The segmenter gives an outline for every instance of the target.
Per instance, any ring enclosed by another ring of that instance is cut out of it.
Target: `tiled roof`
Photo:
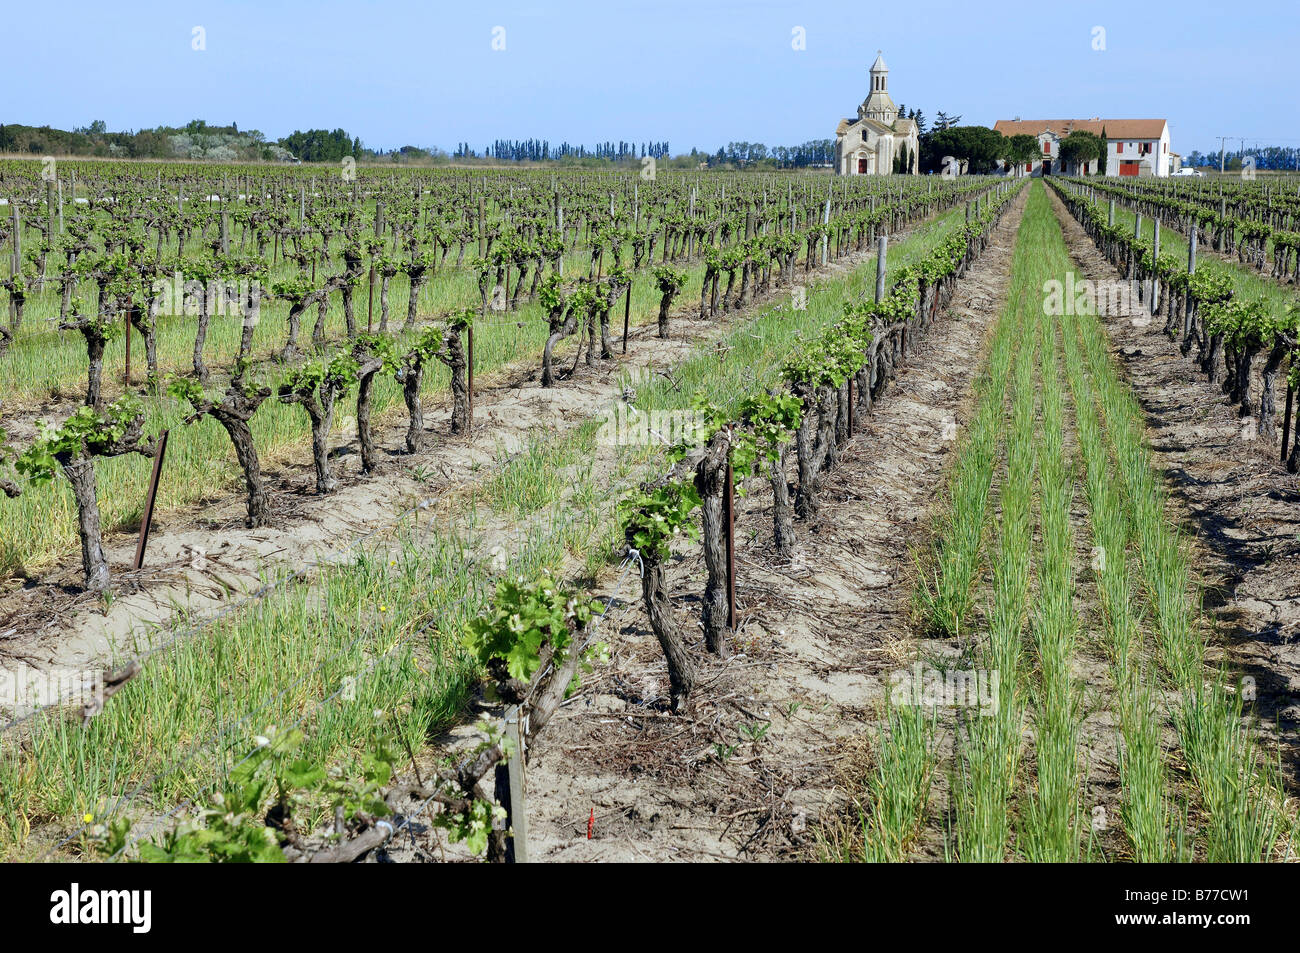
[[[1090,119],[1086,120],[1051,119],[1047,120],[998,120],[992,128],[1006,136],[1025,134],[1036,136],[1047,130],[1062,138],[1073,131],[1086,131],[1100,136],[1104,130],[1108,139],[1159,139],[1164,132],[1168,121],[1161,119]]]

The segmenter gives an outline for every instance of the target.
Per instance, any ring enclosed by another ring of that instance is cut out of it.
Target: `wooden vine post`
[[[829,252],[829,225],[831,205],[831,199],[828,197],[825,203],[822,222],[824,227],[822,239],[822,246],[821,263],[824,268],[828,264]]]
[[[1288,379],[1283,426],[1280,458],[1280,462],[1286,464],[1295,390],[1294,386]]]
[[[376,271],[372,254],[369,272],[368,289],[368,331],[373,333],[374,288]],[[381,200],[376,200],[376,207],[374,231],[376,239],[382,239],[384,227],[383,204]]]
[[[474,388],[474,326],[472,320],[467,325],[466,331],[467,337],[467,353],[466,357],[467,367],[467,416],[466,433],[472,433],[474,417],[473,412]]]
[[[485,196],[480,195],[478,206],[478,231],[479,257],[486,257],[486,221]]]
[[[1149,311],[1154,315],[1159,305],[1159,290],[1158,261],[1160,252],[1161,222],[1158,217],[1153,220],[1153,274],[1150,280],[1150,304]]]
[[[734,504],[734,476],[729,450],[725,476],[726,530],[726,541],[728,616],[728,629],[734,634],[737,627],[735,584],[736,580],[734,534],[735,523]]]
[[[1191,293],[1190,280],[1196,269],[1197,245],[1198,230],[1194,221],[1189,234],[1187,272],[1189,280],[1188,292],[1185,296],[1182,354],[1187,354],[1190,350],[1190,336],[1192,327],[1194,308],[1194,301]]]
[[[500,858],[506,863],[528,863],[528,827],[525,778],[525,739],[521,724],[522,715],[520,706],[514,705],[507,710],[504,717],[504,735],[515,751],[504,765],[498,763],[495,769],[494,795],[506,812],[504,826],[508,832],[504,838],[504,855]]]
[[[877,303],[883,300],[885,296],[885,282],[887,263],[888,233],[883,233],[878,240],[877,265],[876,279],[874,295]]]
[[[850,375],[847,381],[847,395],[848,399],[847,408],[847,436],[851,440],[854,430],[854,402],[853,398],[854,382],[854,377]]]
[[[56,191],[54,179],[48,179],[46,183],[46,195],[47,215],[45,233],[47,243],[52,239],[53,224],[57,216],[60,222],[60,232],[62,232],[62,222],[61,203],[56,203]],[[42,282],[45,276],[42,275]]]
[[[12,207],[12,232],[13,238],[11,247],[10,274],[11,278],[17,275],[21,268],[21,220],[17,204]],[[14,295],[9,295],[9,304],[11,327],[16,314],[17,307]]]

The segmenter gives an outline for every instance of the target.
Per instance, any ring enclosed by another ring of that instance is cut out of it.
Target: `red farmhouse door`
[[[858,174],[865,174],[868,172],[867,159],[865,158],[858,158]]]
[[[1119,174],[1122,176],[1139,176],[1139,162],[1135,161],[1121,161],[1119,165]]]

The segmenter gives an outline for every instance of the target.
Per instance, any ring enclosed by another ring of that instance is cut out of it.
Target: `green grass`
[[[1112,699],[1101,701],[1117,716],[1122,830],[1133,859],[1151,861],[1242,861],[1271,859],[1294,823],[1283,810],[1278,772],[1260,750],[1238,694],[1226,688],[1227,674],[1208,664],[1187,545],[1169,514],[1167,495],[1145,440],[1144,417],[1111,357],[1100,321],[1093,315],[1047,315],[1043,306],[1046,280],[1064,278],[1072,264],[1043,186],[1035,182],[1017,235],[1009,294],[994,331],[988,364],[977,379],[975,416],[949,472],[936,521],[936,537],[914,596],[928,632],[962,636],[965,660],[999,674],[999,707],[994,717],[958,710],[947,822],[949,856],[964,861],[1002,861],[1011,851],[1033,862],[1092,859],[1095,839],[1084,814],[1081,734],[1083,695],[1074,659],[1084,630],[1094,628],[1109,664]],[[900,821],[899,802],[880,794],[881,778],[897,776],[902,804],[934,767],[920,771],[918,750],[892,750],[890,739],[916,736],[887,711],[888,727],[878,732],[879,761],[862,821],[881,843],[874,858],[890,858],[901,831],[914,840],[921,833]],[[1097,612],[1077,607],[1075,514],[1084,500]],[[987,611],[975,613],[983,586],[990,587]],[[1034,758],[1023,756],[1027,726]],[[930,739],[946,725],[930,726]]]
[[[916,704],[891,704],[887,702],[884,724],[877,734],[875,763],[865,782],[870,810],[862,813],[862,854],[857,859],[867,862],[896,863],[906,861],[912,846],[923,827],[936,760],[934,745],[937,715]]]
[[[1185,860],[1186,839],[1173,810],[1172,784],[1162,746],[1163,719],[1157,670],[1142,648],[1142,635],[1130,555],[1131,537],[1122,490],[1111,467],[1092,388],[1073,330],[1072,319],[1067,318],[1063,342],[1064,362],[1076,412],[1076,425],[1085,466],[1085,484],[1089,503],[1093,550],[1090,567],[1100,598],[1102,638],[1107,654],[1120,728],[1119,763],[1121,786],[1120,818],[1134,859],[1145,863]]]
[[[1208,667],[1186,542],[1168,515],[1168,498],[1146,444],[1142,411],[1111,358],[1100,322],[1094,315],[1083,315],[1075,323],[1075,332],[1090,371],[1105,422],[1108,444],[1126,494],[1127,510],[1161,668],[1178,695],[1174,717],[1181,750],[1197,790],[1204,819],[1205,852],[1210,861],[1239,862],[1268,860],[1286,823],[1281,811],[1280,778],[1254,742],[1250,721],[1242,711],[1240,695],[1225,688],[1226,673]]]
[[[1004,358],[998,349],[1002,339],[996,337],[989,370],[1001,379],[981,378],[981,411],[989,409],[979,420],[999,429],[1007,426],[1005,403],[1009,382],[1014,381],[1003,479],[999,491],[1000,521],[993,530],[996,545],[989,548],[992,574],[992,599],[987,611],[988,639],[977,644],[972,630],[967,655],[983,670],[998,674],[998,708],[992,713],[973,713],[958,721],[956,739],[958,751],[952,771],[952,839],[958,859],[969,862],[996,862],[1005,859],[1011,833],[1011,810],[1020,763],[1026,700],[1023,679],[1023,634],[1026,623],[1032,542],[1031,510],[1035,455],[1035,397],[1034,374],[1037,341],[1033,333],[1035,315],[1027,283],[1033,249],[1026,237],[1033,226],[1032,214],[1038,214],[1032,191],[1013,247],[1012,284],[995,335],[1004,335],[1011,352]],[[957,537],[972,550],[983,525],[988,489],[981,498],[954,494],[953,505],[966,507],[967,512],[948,515],[941,527],[968,534]],[[974,600],[970,587],[980,566],[963,563],[960,577],[967,587],[960,591],[967,606]],[[980,479],[990,481],[998,461],[996,447],[989,448],[993,459],[980,458]],[[953,473],[959,479],[966,479],[964,461],[959,460]],[[946,550],[950,543],[945,536],[940,543]]]
[[[934,535],[935,547],[923,567],[913,598],[926,628],[942,636],[961,637],[974,604],[972,586],[981,561],[990,490],[1004,416],[1003,404],[1018,339],[1014,326],[1019,317],[1017,287],[1009,296],[993,333],[988,364],[974,385],[979,401],[973,419],[961,443],[940,503]]]
[[[524,517],[556,502],[574,485],[583,486],[589,482],[596,440],[602,421],[597,418],[582,423],[574,432],[558,435],[536,434],[523,451],[508,459],[504,466],[484,487],[485,500],[495,509]],[[499,458],[506,459],[505,451],[498,451]]]
[[[1079,693],[1070,671],[1079,622],[1074,609],[1073,538],[1071,515],[1074,499],[1074,474],[1063,445],[1067,417],[1056,357],[1056,321],[1039,311],[1041,411],[1042,415],[1038,451],[1040,529],[1043,548],[1031,628],[1037,657],[1037,681],[1033,695],[1036,766],[1035,785],[1028,795],[1020,848],[1033,861],[1073,861],[1079,859],[1081,840],[1079,826]],[[1035,190],[1028,237],[1038,251],[1034,279],[1051,273],[1052,261],[1041,252],[1050,246],[1047,233],[1059,230],[1043,190]]]
[[[952,535],[942,537],[940,547],[931,557],[937,582],[932,586],[924,582],[917,587],[916,599],[932,629],[948,623],[953,634],[960,632],[971,603],[971,586],[980,557],[986,501],[996,449],[999,422],[1003,419],[1002,403],[1018,337],[1019,310],[1009,301],[994,327],[989,364],[978,381],[983,394],[973,423],[958,450],[936,532],[960,533],[958,544],[966,548],[956,555]],[[874,862],[905,861],[924,824],[931,781],[939,760],[934,741],[938,712],[927,713],[917,699],[887,699],[882,725],[875,733],[875,764],[864,780],[864,802],[860,818],[862,842],[849,852],[852,859]],[[990,715],[972,713],[968,728],[973,735],[990,741],[1018,716],[1004,681],[999,684],[998,710]],[[967,822],[993,825],[1006,818],[1005,800],[994,811],[973,800],[964,800],[955,810]],[[980,753],[993,753],[996,743],[979,745],[975,761],[963,763],[971,772],[1003,775],[996,756],[980,762]],[[980,783],[976,789],[964,788],[956,796],[973,789],[984,796],[990,788]]]
[[[1189,546],[1169,514],[1169,498],[1146,441],[1144,414],[1113,360],[1100,320],[1086,313],[1062,317],[1067,371],[1079,405],[1090,496],[1094,497],[1094,539],[1106,552],[1107,568],[1097,573],[1111,654],[1112,677],[1117,689],[1122,741],[1123,815],[1127,837],[1137,859],[1180,860],[1192,857],[1197,833],[1207,860],[1237,862],[1268,860],[1289,822],[1281,811],[1280,779],[1255,742],[1251,719],[1243,712],[1240,695],[1227,689],[1228,673],[1208,666]],[[1198,811],[1174,808],[1172,771],[1160,751],[1160,729],[1172,720],[1187,775],[1184,779],[1196,796]],[[1279,300],[1277,287],[1239,267],[1214,263],[1231,275],[1239,293]],[[1045,250],[1066,270],[1071,266],[1059,234]],[[1162,229],[1162,248],[1173,253],[1186,252],[1185,240]],[[1133,223],[1134,215],[1117,206],[1117,222]],[[1136,580],[1125,571],[1129,550],[1136,569]],[[1154,633],[1150,641],[1142,638],[1142,626]],[[1159,666],[1147,661],[1144,642]],[[1129,596],[1130,582],[1141,600]],[[1148,218],[1143,226],[1148,235],[1153,227]]]
[[[469,497],[455,522],[440,530],[408,520],[392,539],[378,542],[346,561],[324,563],[313,582],[286,578],[271,593],[214,622],[147,661],[145,668],[84,730],[63,708],[43,711],[0,746],[0,840],[14,857],[32,852],[27,839],[34,828],[60,829],[89,813],[98,824],[123,811],[130,817],[201,795],[211,789],[268,728],[304,725],[308,736],[302,755],[316,763],[336,763],[348,770],[382,737],[401,736],[417,751],[460,717],[479,672],[459,645],[464,623],[486,605],[496,573],[559,572],[574,558],[593,570],[609,559],[614,504],[643,457],[629,453],[605,486],[592,487],[590,472],[565,501],[523,524],[504,543],[509,558],[503,568],[481,553],[478,501]],[[544,447],[534,443],[516,459],[538,455]]]

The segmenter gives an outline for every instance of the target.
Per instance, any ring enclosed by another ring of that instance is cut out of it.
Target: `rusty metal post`
[[[627,351],[630,317],[630,304],[632,285],[632,281],[630,277],[626,293],[622,348],[622,352],[626,355]]]
[[[168,441],[169,430],[164,430],[160,435],[158,445],[155,452],[153,466],[133,566],[136,571],[142,568],[160,479],[160,475]]]

